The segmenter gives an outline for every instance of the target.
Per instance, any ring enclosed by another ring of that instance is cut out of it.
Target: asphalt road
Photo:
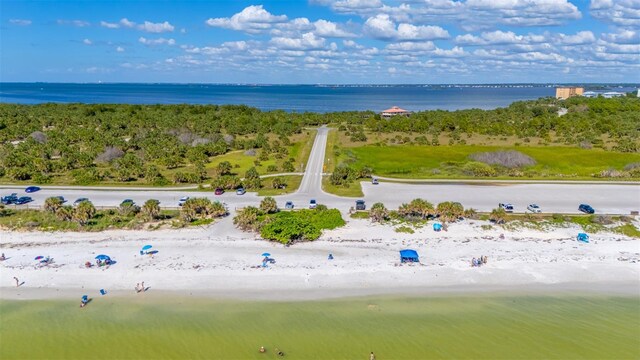
[[[401,204],[416,198],[423,198],[435,204],[444,201],[457,201],[463,204],[465,208],[472,207],[479,211],[490,211],[497,207],[498,203],[512,203],[516,212],[525,212],[528,204],[536,202],[546,213],[578,213],[578,204],[587,203],[594,207],[597,213],[616,214],[628,214],[632,211],[640,211],[640,184],[609,184],[605,183],[589,184],[568,183],[564,184],[530,184],[514,183],[510,184],[452,183],[407,184],[383,182],[375,186],[369,182],[363,182],[364,199],[368,206],[376,202],[382,202],[390,209],[396,208]],[[217,196],[210,192],[204,192],[182,189],[163,190],[147,189],[88,189],[84,188],[70,189],[49,188],[45,187],[37,193],[24,194],[24,187],[4,188],[0,191],[2,196],[15,192],[20,196],[29,195],[35,200],[31,203],[17,207],[41,206],[46,198],[52,196],[62,196],[71,202],[80,197],[87,197],[98,207],[116,207],[125,199],[132,199],[140,205],[149,199],[157,199],[164,208],[177,207],[179,199],[184,196],[197,197],[205,197],[227,203],[232,214],[236,208],[259,204],[260,198],[254,192],[240,195],[230,192]],[[310,199],[316,199],[318,203],[347,212],[354,204],[355,199],[340,197],[325,193],[321,188],[323,167],[328,129],[322,126],[317,132],[300,188],[296,193],[275,197],[280,207],[284,207],[286,201],[293,201],[296,208],[308,207]]]

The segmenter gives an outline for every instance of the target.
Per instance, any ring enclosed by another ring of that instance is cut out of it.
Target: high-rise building
[[[584,92],[584,88],[580,87],[560,87],[556,88],[556,98],[561,99],[566,99],[573,96],[582,96]]]

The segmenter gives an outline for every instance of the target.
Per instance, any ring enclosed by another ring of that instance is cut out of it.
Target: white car
[[[530,204],[527,206],[527,210],[531,211],[533,213],[541,213],[541,208],[536,204]]]
[[[189,200],[190,197],[186,196],[181,198],[180,197],[178,204],[178,206],[183,206],[184,203],[188,200]]]
[[[514,212],[514,208],[512,204],[508,203],[500,203],[499,206],[499,208],[501,208],[505,210],[505,212],[509,213],[513,213]]]
[[[311,209],[315,209],[317,207],[317,203],[315,199],[311,199],[310,201],[309,208]]]

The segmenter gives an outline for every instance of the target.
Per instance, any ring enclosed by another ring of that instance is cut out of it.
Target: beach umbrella
[[[142,247],[142,249],[143,251],[148,250],[153,247],[150,245],[146,245]]]
[[[44,256],[38,256],[33,260],[39,260],[44,259]]]
[[[96,256],[95,259],[98,260],[110,260],[110,257],[106,255],[101,255],[103,254]]]
[[[269,253],[264,253],[260,256],[264,256],[267,257],[272,255]]]

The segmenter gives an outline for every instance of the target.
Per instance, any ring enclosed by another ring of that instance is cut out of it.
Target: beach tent
[[[98,260],[110,260],[110,257],[106,255],[101,254],[101,255],[96,256],[95,259]]]
[[[433,230],[437,232],[441,231],[442,229],[442,224],[438,223],[434,223],[433,226]]]
[[[577,241],[587,243],[589,243],[589,238],[588,234],[584,233],[579,233],[577,236]]]
[[[401,261],[402,263],[407,262],[419,262],[419,258],[418,253],[414,250],[409,249],[405,249],[400,251],[400,255]]]

